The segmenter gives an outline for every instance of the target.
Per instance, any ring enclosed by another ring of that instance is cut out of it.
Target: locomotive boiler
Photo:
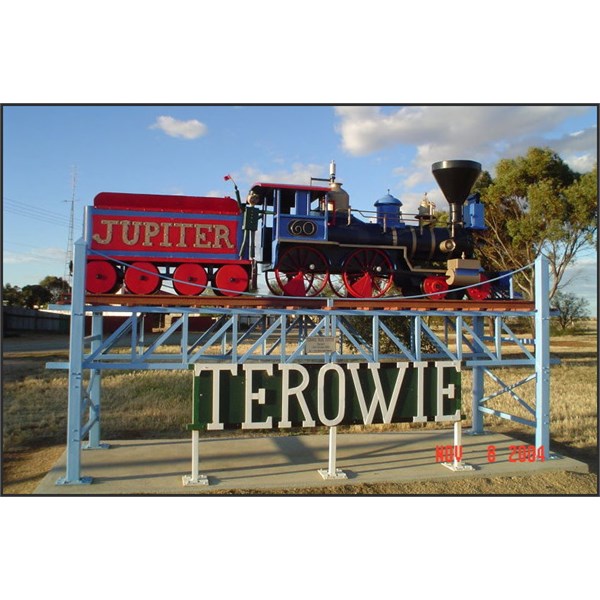
[[[483,208],[477,195],[469,194],[482,169],[479,163],[463,159],[433,163],[432,172],[450,207],[447,225],[438,225],[433,205],[425,198],[415,216],[403,215],[401,201],[388,194],[376,202],[373,214],[351,208],[349,195],[336,180],[334,162],[326,185],[254,184],[243,204],[236,185],[236,199],[135,194],[100,193],[85,216],[88,251],[86,289],[91,294],[123,293],[136,294],[174,293],[195,296],[211,288],[217,295],[236,296],[259,289],[257,275],[263,273],[270,293],[297,297],[316,296],[331,290],[340,297],[369,298],[385,296],[392,290],[405,296],[427,295],[436,299],[467,297],[479,300],[487,299],[493,291],[475,256],[474,230],[484,229]]]

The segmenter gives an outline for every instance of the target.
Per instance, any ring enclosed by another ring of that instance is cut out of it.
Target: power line
[[[3,202],[7,202],[14,205],[41,213],[56,217],[65,218],[65,215],[61,213],[47,209],[38,205],[30,204],[21,200],[16,200],[7,196],[3,196]],[[60,201],[63,203],[68,201]]]
[[[14,200],[4,197],[3,201],[5,212],[23,216],[34,220],[62,226],[69,226],[70,224],[68,220],[61,214],[43,209],[24,203],[18,202]],[[77,224],[80,225],[84,222],[80,219],[77,219]]]

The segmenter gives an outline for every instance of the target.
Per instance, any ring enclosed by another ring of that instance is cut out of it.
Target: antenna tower
[[[73,241],[74,227],[74,213],[75,195],[77,180],[77,168],[73,165],[72,172],[72,196],[70,202],[70,208],[69,231],[66,253],[65,268],[63,280],[67,282],[69,289],[72,287],[73,255],[73,247],[74,239]]]

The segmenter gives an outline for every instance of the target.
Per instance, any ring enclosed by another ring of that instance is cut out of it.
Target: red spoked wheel
[[[278,283],[275,271],[269,271],[265,273],[265,281],[267,286],[269,290],[273,295],[280,296],[283,294],[283,291]]]
[[[115,266],[111,263],[107,261],[88,261],[86,268],[86,291],[92,294],[105,294],[115,292],[119,284],[119,274]]]
[[[446,298],[446,295],[449,289],[449,286],[444,276],[428,276],[423,282],[423,292],[431,299],[438,300],[442,300]]]
[[[308,246],[296,246],[287,249],[281,256],[275,270],[276,280],[284,295],[297,297],[316,296],[322,292],[328,282],[329,268],[327,260],[320,251]]]
[[[348,297],[348,290],[345,285],[342,274],[330,274],[329,279],[329,284],[331,289],[335,295],[341,298],[345,298]]]
[[[203,293],[207,286],[208,282],[208,276],[205,268],[200,265],[192,263],[185,263],[178,266],[173,273],[173,286],[176,292],[180,295],[199,295]]]
[[[215,293],[221,296],[235,297],[247,291],[249,283],[249,274],[241,265],[224,265],[218,269],[215,275],[213,284]]]
[[[393,269],[391,261],[385,253],[377,249],[366,248],[356,250],[345,260],[342,270],[343,281],[350,295],[356,298],[375,298],[383,296],[390,288],[393,282]]]
[[[470,299],[478,301],[489,299],[491,296],[492,286],[485,275],[481,273],[480,278],[480,284],[474,287],[469,287],[467,290],[467,294]]]
[[[161,287],[161,280],[158,269],[153,263],[145,262],[133,262],[126,270],[124,278],[125,284],[129,292],[138,295],[147,295],[154,294]]]

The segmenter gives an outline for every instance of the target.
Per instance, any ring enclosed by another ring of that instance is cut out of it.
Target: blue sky
[[[21,286],[37,282],[47,275],[64,275],[70,201],[73,195],[73,176],[76,172],[75,239],[81,232],[83,209],[101,191],[202,195],[232,195],[233,189],[222,177],[231,173],[243,195],[256,181],[268,181],[308,183],[310,176],[327,177],[329,161],[336,160],[338,178],[350,195],[352,207],[367,209],[389,190],[403,202],[405,212],[413,212],[425,191],[441,208],[446,205],[429,170],[434,161],[458,158],[478,160],[490,172],[500,158],[517,156],[533,145],[551,146],[575,171],[586,172],[597,162],[597,116],[596,107],[567,105],[547,106],[233,106],[4,106],[3,112],[3,282]],[[590,300],[592,310],[596,310],[596,253],[592,251],[580,257],[570,275],[577,275],[570,289]]]

